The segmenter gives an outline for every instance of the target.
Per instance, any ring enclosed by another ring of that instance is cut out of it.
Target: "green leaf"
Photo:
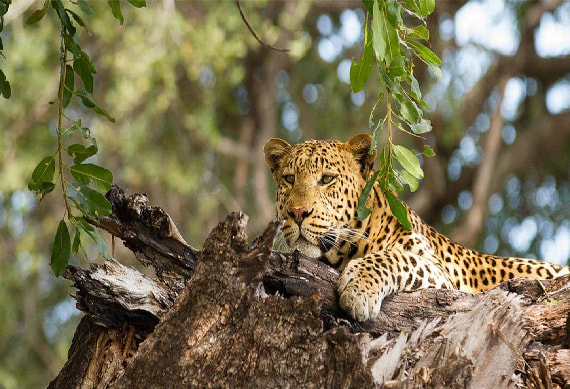
[[[92,73],[87,62],[83,56],[79,58],[75,58],[73,62],[73,66],[75,73],[77,73],[82,81],[85,88],[89,93],[93,93],[93,78]]]
[[[77,164],[72,166],[70,170],[74,178],[81,184],[85,185],[91,182],[97,191],[104,192],[110,190],[113,179],[112,173],[108,170],[100,166],[92,164]]]
[[[404,184],[401,179],[401,176],[398,171],[394,169],[390,169],[390,171],[388,175],[388,178],[390,181],[387,186],[388,186],[387,190],[390,191],[395,191],[396,193],[402,191],[404,188]]]
[[[403,188],[402,183],[398,181],[400,180],[394,175],[394,170],[392,169],[388,169],[390,173],[387,173],[386,179],[380,181],[384,191],[389,191],[398,192],[403,190]],[[381,182],[384,181],[383,183]]]
[[[76,95],[80,97],[84,106],[91,108],[98,114],[107,118],[110,122],[115,123],[115,118],[109,115],[107,111],[95,104],[90,93],[84,88],[80,88],[76,90]]]
[[[47,12],[48,4],[46,1],[43,8],[35,11],[27,18],[25,23],[28,25],[32,25],[40,21],[45,15]]]
[[[98,230],[94,231],[95,240],[98,250],[101,256],[108,260],[112,260],[111,259],[108,253],[109,253],[109,249],[105,241],[104,237],[100,234]]]
[[[411,192],[415,192],[417,190],[419,183],[418,185],[418,180],[407,171],[403,170],[398,172],[399,178],[402,184],[404,185],[408,185],[410,189]]]
[[[67,14],[64,6],[61,0],[51,0],[52,7],[56,10],[57,13],[62,24],[70,35],[72,36],[75,34],[76,30],[72,23]]]
[[[409,38],[420,39],[428,41],[429,39],[429,31],[426,27],[422,25],[419,25],[412,28],[406,28],[407,37]]]
[[[73,54],[74,58],[79,58],[84,54],[77,42],[76,42],[74,37],[69,35],[70,34],[64,34],[64,43],[66,48]]]
[[[435,152],[433,151],[429,145],[424,145],[424,151],[421,153],[427,157],[431,157],[435,156]]]
[[[393,145],[392,148],[394,152],[395,157],[405,170],[409,172],[418,179],[422,179],[424,175],[422,168],[420,166],[419,161],[415,153],[401,145]]]
[[[89,128],[85,127],[81,127],[80,129],[84,138],[85,139],[89,140],[96,148],[97,146],[97,144],[96,139],[91,136],[91,132]],[[81,125],[81,123],[78,124]],[[79,121],[80,123],[80,120]]]
[[[73,184],[73,188],[75,189],[77,196],[77,200],[81,209],[86,215],[97,218],[108,216],[112,210],[111,205],[107,199],[100,193],[84,185]]]
[[[369,34],[367,32],[367,40],[364,47],[362,58],[359,63],[355,63],[353,58],[350,70],[350,82],[351,88],[353,93],[357,93],[363,89],[371,74],[372,70],[373,60],[374,56],[372,43],[373,43],[371,39],[368,39]]]
[[[386,73],[381,63],[379,66],[380,81],[395,95],[402,95],[403,93],[403,89],[401,84],[399,80],[397,81],[393,80],[390,74]]]
[[[95,242],[99,252],[101,256],[108,260],[111,260],[108,254],[109,250],[104,238],[99,232],[99,231],[89,224],[85,218],[75,218],[76,230],[76,236],[82,231],[88,236]]]
[[[113,16],[118,20],[122,26],[124,22],[124,18],[121,12],[121,8],[119,0],[109,0],[108,3],[112,11]]]
[[[387,44],[385,56],[386,56],[386,66],[390,67],[393,61],[402,56],[396,27],[390,17],[386,17],[383,21],[383,27],[387,40]]]
[[[418,123],[414,124],[410,124],[410,128],[411,128],[414,134],[421,134],[429,132],[432,130],[431,124],[430,120],[422,118]]]
[[[402,17],[402,13],[403,9],[401,5],[400,5],[398,1],[388,0],[389,1],[384,0],[386,7],[386,12],[391,24],[398,30],[404,25]]]
[[[75,12],[69,9],[66,9],[67,12],[72,15],[73,18],[80,26],[85,28],[86,30],[87,28],[87,27],[85,23],[81,17]]]
[[[0,95],[4,95],[4,98],[9,99],[11,96],[11,89],[10,84],[7,80],[5,75],[3,71],[0,68]]]
[[[128,0],[129,3],[135,7],[138,8],[146,7],[146,1],[144,0]]]
[[[88,66],[89,67],[89,71],[93,74],[95,74],[97,73],[96,68],[93,62],[89,56],[84,52],[82,50],[81,55],[81,59],[83,59]]]
[[[96,105],[93,109],[96,113],[107,118],[110,122],[115,123],[115,118],[110,115],[107,111],[99,106]]]
[[[72,144],[67,150],[68,154],[74,159],[74,164],[79,164],[88,158],[96,154],[98,150],[96,146],[92,145],[86,148],[84,145],[78,144]]]
[[[373,13],[374,0],[362,0],[363,4],[368,12],[371,14]]]
[[[406,68],[406,61],[403,56],[398,56],[394,58],[394,59],[391,63],[387,71],[391,78],[399,77],[404,75],[408,73],[408,72]]]
[[[404,0],[404,3],[407,8],[417,13],[417,17],[424,18],[429,15],[434,11],[435,7],[435,0]]]
[[[390,170],[391,166],[391,156],[389,150],[389,143],[386,143],[382,149],[382,151],[379,157],[380,161],[380,167],[381,175],[381,179],[379,180],[381,188],[383,191],[386,189],[385,182],[385,178],[388,174]]]
[[[368,217],[372,211],[372,208],[367,208],[366,205],[367,200],[375,182],[381,170],[377,170],[374,174],[367,182],[358,200],[358,206],[357,211],[358,215],[358,219],[362,221]]]
[[[389,67],[394,58],[400,56],[400,47],[395,26],[387,15],[384,2],[375,1],[373,9],[372,29],[373,35],[373,46],[377,56],[380,61],[385,61],[387,67]],[[382,7],[379,7],[379,3],[381,3]]]
[[[92,97],[91,93],[89,93],[86,89],[82,88],[78,88],[76,92],[77,96],[79,96],[82,101],[83,105],[89,108],[93,108],[96,105],[93,100]]]
[[[383,32],[382,23],[380,19],[384,18],[380,11],[378,1],[374,1],[373,6],[371,27],[373,40],[373,47],[377,57],[379,60],[383,60],[385,56],[387,41],[385,36]]]
[[[406,208],[398,197],[397,197],[390,191],[385,192],[385,193],[391,210],[395,217],[397,218],[404,229],[410,231],[411,229],[411,225],[408,217]]]
[[[54,274],[58,277],[63,273],[68,264],[70,256],[71,250],[71,244],[69,232],[66,224],[63,218],[59,223],[54,242],[52,250],[50,265]]]
[[[422,94],[417,79],[412,75],[414,74],[410,74],[410,89],[412,97],[417,100],[421,100],[422,98]]]
[[[80,120],[79,122],[79,126],[77,122],[72,125],[71,126],[61,130],[61,131],[59,134],[59,136],[63,138],[67,138],[69,137],[75,132],[80,129]]]
[[[36,192],[37,198],[41,201],[45,196],[47,194],[51,192],[55,189],[55,184],[52,182],[43,182],[40,187]]]
[[[420,121],[421,117],[423,114],[422,112],[413,101],[410,100],[406,97],[402,95],[395,95],[395,99],[396,98],[400,104],[400,112],[401,116],[409,125],[416,124]]]
[[[80,229],[76,227],[75,232],[74,239],[72,244],[71,251],[73,254],[77,254],[79,250],[81,242],[80,237]]]
[[[47,156],[41,160],[32,173],[31,181],[29,182],[28,187],[31,191],[36,191],[40,190],[44,182],[51,182],[53,179],[55,171],[55,161],[53,156]]]
[[[65,80],[64,84],[62,100],[62,105],[64,109],[69,105],[74,89],[74,73],[73,68],[69,65],[65,65]]]
[[[427,16],[433,12],[435,8],[435,0],[419,0],[420,4],[420,9],[421,15],[426,16]]]
[[[74,224],[79,229],[89,236],[95,241],[96,240],[94,234],[96,230],[94,226],[89,223],[86,218],[82,217],[76,217],[72,219],[70,219]]]
[[[428,110],[430,109],[428,105],[422,99],[422,95],[419,84],[417,80],[411,72],[408,76],[409,76],[410,90],[410,94],[413,99],[424,108]]]
[[[439,67],[441,63],[441,61],[437,55],[432,51],[428,48],[420,43],[416,42],[412,40],[406,40],[406,43],[414,48],[419,59],[426,63],[438,78],[444,77]]]
[[[441,65],[441,61],[437,55],[430,49],[422,44],[413,40],[406,40],[406,43],[415,48],[419,58],[423,60],[427,63],[431,65],[437,66]]]
[[[89,16],[93,16],[93,12],[87,1],[88,0],[78,0],[78,3],[79,7],[85,14]]]
[[[372,155],[377,144],[377,130],[376,127],[373,131],[372,135],[372,139],[369,151],[369,155]]]

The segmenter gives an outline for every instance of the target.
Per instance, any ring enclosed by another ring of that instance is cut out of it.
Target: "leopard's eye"
[[[295,180],[295,176],[291,174],[285,174],[287,175],[283,175],[283,179],[288,183],[290,184],[294,184]]]
[[[332,182],[335,177],[334,175],[326,174],[324,174],[321,179],[321,184],[328,184]]]

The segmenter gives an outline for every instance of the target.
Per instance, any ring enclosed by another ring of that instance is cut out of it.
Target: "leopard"
[[[336,284],[340,307],[356,321],[363,322],[378,316],[384,299],[396,293],[428,288],[455,289],[471,293],[483,292],[505,281],[516,277],[542,279],[549,279],[570,273],[568,267],[533,259],[500,256],[482,253],[453,242],[422,219],[403,202],[411,228],[404,228],[389,206],[388,200],[378,181],[373,184],[365,204],[372,212],[361,221],[357,215],[359,198],[368,180],[372,177],[377,153],[376,147],[371,147],[373,138],[367,133],[354,136],[346,142],[331,140],[309,140],[292,146],[284,140],[272,137],[264,144],[264,157],[276,183],[276,216],[282,223],[283,237],[290,249],[299,251],[308,257],[323,261],[338,269],[340,276]]]

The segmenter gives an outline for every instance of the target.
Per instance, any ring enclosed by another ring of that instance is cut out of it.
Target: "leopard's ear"
[[[351,152],[353,153],[357,161],[361,167],[361,173],[366,180],[373,168],[374,162],[376,158],[377,152],[376,148],[373,149],[372,154],[370,154],[370,150],[372,142],[372,136],[368,134],[360,134],[355,136],[348,140],[346,144]]]
[[[292,146],[284,140],[276,138],[271,138],[265,143],[264,148],[265,160],[267,164],[271,169],[272,172],[276,170],[279,166],[280,161],[283,156],[290,154]]]

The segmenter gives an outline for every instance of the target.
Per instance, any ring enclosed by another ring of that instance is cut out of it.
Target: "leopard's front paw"
[[[364,280],[354,276],[350,271],[345,271],[341,276],[338,282],[337,288],[339,295],[339,302],[341,307],[352,317],[358,321],[364,321],[375,318],[379,314],[383,298],[382,293],[374,288]]]

